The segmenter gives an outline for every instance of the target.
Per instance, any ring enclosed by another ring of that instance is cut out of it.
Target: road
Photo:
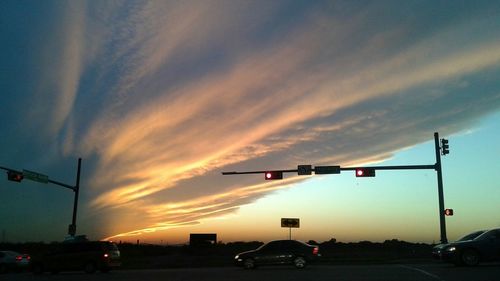
[[[84,280],[139,281],[161,281],[194,281],[198,280],[215,281],[274,281],[278,280],[317,281],[327,280],[344,281],[394,281],[398,280],[415,281],[500,281],[500,263],[482,265],[472,268],[459,268],[445,264],[405,264],[383,265],[321,265],[311,266],[303,270],[298,270],[288,266],[278,267],[261,267],[255,270],[247,270],[232,267],[192,268],[148,270],[119,270],[105,274],[101,273],[89,274],[77,272],[60,273],[56,275],[46,274],[39,276],[35,276],[29,273],[13,273],[0,276],[0,280],[14,281],[34,280],[38,281],[51,280],[70,280],[75,281]]]

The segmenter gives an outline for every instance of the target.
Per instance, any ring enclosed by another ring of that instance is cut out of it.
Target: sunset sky
[[[299,176],[288,172],[281,181],[265,181],[263,175],[222,176],[221,172],[278,169],[296,169],[298,164],[354,166],[365,165],[427,165],[435,163],[434,131],[450,141],[450,154],[442,158],[446,208],[454,208],[455,215],[447,218],[448,239],[453,240],[473,230],[500,227],[500,1],[246,1],[242,0],[154,1],[67,1],[3,0],[0,7],[0,166],[18,170],[31,170],[48,175],[50,179],[74,185],[78,158],[83,160],[77,231],[91,238],[176,244],[188,242],[190,233],[216,233],[222,242],[285,239],[289,230],[280,226],[280,217],[300,218],[300,228],[292,231],[293,238],[301,240],[380,241],[391,239],[430,243],[440,241],[436,171],[430,170],[404,171],[378,171],[375,178],[355,178],[353,171],[334,175]],[[0,170],[0,238],[4,241],[60,241],[66,236],[73,209],[73,191],[58,186],[25,180],[20,183],[8,181],[5,171]]]

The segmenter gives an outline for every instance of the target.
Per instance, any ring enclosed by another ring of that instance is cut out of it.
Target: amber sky
[[[335,236],[344,241],[398,239],[429,242],[439,240],[435,175],[433,171],[383,174],[362,181],[351,174],[324,177],[298,177],[288,174],[283,181],[264,181],[262,176],[222,176],[221,171],[277,169],[293,169],[299,164],[328,165],[434,164],[433,132],[450,139],[452,153],[444,160],[447,201],[458,211],[449,223],[451,238],[475,229],[500,226],[498,175],[500,107],[500,4],[495,1],[112,1],[9,1],[0,2],[0,148],[0,166],[37,171],[57,180],[74,184],[78,156],[83,159],[82,186],[78,218],[78,232],[97,238],[178,243],[186,241],[190,232],[217,232],[222,240],[270,240],[288,234],[279,227],[279,218],[289,216],[302,218],[297,238],[322,240]],[[0,179],[0,228],[8,241],[61,240],[71,219],[73,193],[59,187],[26,181],[15,183]]]

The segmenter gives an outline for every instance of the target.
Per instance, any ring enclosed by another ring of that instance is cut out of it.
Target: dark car
[[[27,254],[21,254],[17,252],[11,251],[0,251],[0,273],[4,273],[9,271],[10,270],[16,271],[20,271],[27,268],[29,266],[30,262],[30,256]]]
[[[453,263],[458,266],[464,265],[467,266],[474,266],[482,262],[493,261],[500,260],[500,229],[494,229],[486,231],[478,231],[465,236],[457,241],[451,243],[438,245],[433,248],[433,256],[437,259]]]
[[[447,243],[443,244],[439,244],[434,247],[433,246],[432,253],[433,258],[438,259],[442,259],[442,253],[444,249],[448,247],[449,244]],[[485,232],[485,230],[480,230],[482,231],[476,231],[468,234],[462,237],[455,241],[456,242],[467,241],[472,240],[478,236]]]
[[[32,269],[34,274],[40,274],[46,271],[57,273],[61,271],[74,271],[83,270],[88,273],[94,273],[97,269],[102,272],[106,272],[121,265],[120,256],[120,252],[116,244],[108,241],[69,241],[56,244],[50,251],[42,255],[32,257]]]
[[[252,269],[258,266],[263,265],[291,264],[300,269],[305,267],[309,263],[316,261],[321,256],[319,252],[319,247],[315,245],[311,245],[295,240],[279,240],[275,241],[272,241],[259,247],[258,249],[241,253],[235,256],[234,260],[237,266],[242,266],[246,269]]]

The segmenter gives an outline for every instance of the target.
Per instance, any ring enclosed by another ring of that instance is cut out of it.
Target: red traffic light
[[[375,177],[375,169],[373,168],[357,168],[355,171],[356,178],[357,177]]]
[[[8,176],[8,180],[17,182],[21,182],[23,178],[23,174],[18,172],[13,171],[9,171],[7,172]]]
[[[267,171],[269,172],[265,172],[265,180],[279,180],[283,179],[283,172],[279,171]]]
[[[453,209],[445,209],[444,212],[445,215],[448,216],[453,216]]]

